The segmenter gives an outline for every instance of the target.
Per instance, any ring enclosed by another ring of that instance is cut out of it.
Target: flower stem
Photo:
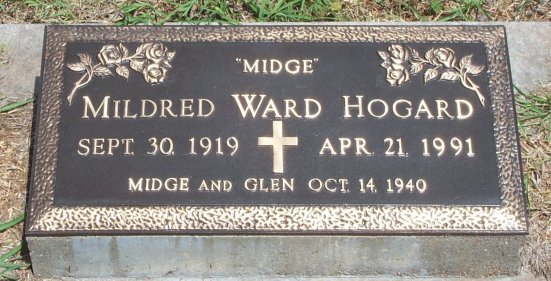
[[[477,94],[477,95],[482,106],[484,107],[485,98],[482,94],[480,90],[479,86],[478,86],[468,77],[466,77],[466,81],[472,86],[468,88],[472,90]]]
[[[462,71],[461,80],[463,85],[467,88],[473,91],[477,94],[479,100],[482,106],[484,107],[485,98],[482,94],[480,90],[480,87],[475,84],[474,83],[467,75],[468,74],[466,71]]]
[[[74,96],[77,90],[83,87],[88,84],[91,80],[93,76],[93,72],[87,71],[86,72],[77,82],[74,83],[74,87],[67,99],[69,103],[69,107],[71,105],[73,96]],[[83,80],[87,77],[86,81]]]
[[[124,57],[122,58],[122,62],[120,63],[127,61],[127,60],[131,60],[136,57],[139,53],[137,53],[130,56],[126,57]]]

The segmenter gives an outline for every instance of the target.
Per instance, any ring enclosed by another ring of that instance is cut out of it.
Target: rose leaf
[[[81,72],[86,70],[84,63],[80,62],[76,63],[70,63],[66,66],[70,69],[77,72]]]
[[[95,75],[101,77],[111,76],[113,75],[111,71],[107,67],[99,65],[93,69]]]
[[[443,72],[443,73],[440,78],[440,80],[455,81],[461,79],[461,75],[455,71],[448,70],[448,71]]]
[[[423,64],[424,62],[420,57],[417,57],[413,58],[409,61],[412,63],[418,63]]]
[[[170,61],[175,57],[176,52],[167,52],[167,60]]]
[[[426,60],[430,62],[432,61],[434,55],[433,53],[433,49],[430,49],[430,50],[426,52],[425,57]]]
[[[420,59],[420,56],[418,52],[414,49],[410,47],[408,47],[408,49],[410,52],[413,58],[413,59],[418,60]]]
[[[424,81],[425,83],[437,77],[438,75],[438,70],[436,68],[432,68],[427,70],[424,75]]]
[[[92,63],[92,58],[87,54],[80,53],[76,55],[81,59],[79,60],[85,65],[91,65]]]
[[[411,74],[416,74],[420,72],[423,68],[423,64],[424,63],[415,61],[414,63],[413,60],[411,66],[410,71]]]
[[[119,43],[119,48],[121,51],[123,59],[124,58],[128,57],[129,53],[129,50],[121,43]]]
[[[166,68],[170,68],[173,66],[168,62],[170,61],[164,60],[162,62],[162,66]]]
[[[125,66],[118,66],[116,69],[116,73],[120,76],[121,76],[127,79],[129,78],[129,69]]]
[[[469,65],[467,65],[466,69],[468,74],[469,73],[473,75],[475,75],[480,74],[485,67],[483,66]]]
[[[387,53],[384,51],[378,51],[378,56],[379,54],[380,58],[386,61],[388,60],[388,53]]]
[[[472,64],[472,54],[466,56],[461,59],[459,65],[462,70],[465,67],[467,67]]]

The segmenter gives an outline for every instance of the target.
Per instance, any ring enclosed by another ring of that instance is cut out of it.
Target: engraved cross
[[[258,146],[273,146],[273,173],[283,173],[284,167],[284,161],[283,146],[298,146],[298,137],[283,137],[282,121],[273,121],[273,137],[258,137]]]

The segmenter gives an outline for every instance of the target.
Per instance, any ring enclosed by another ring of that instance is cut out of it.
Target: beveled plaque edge
[[[309,234],[322,233],[350,234],[359,233],[424,233],[428,234],[447,233],[527,233],[527,225],[518,139],[505,32],[504,26],[443,26],[384,26],[354,25],[338,26],[295,25],[289,26],[246,25],[242,26],[176,26],[154,27],[150,26],[130,27],[95,26],[47,26],[44,46],[42,80],[42,93],[38,107],[37,123],[27,223],[27,234],[32,235],[92,233],[96,234],[169,233],[210,233],[214,234],[237,233]],[[63,89],[62,76],[65,60],[65,48],[68,41],[97,41],[141,42],[237,41],[294,42],[386,42],[390,43],[455,42],[481,42],[485,44],[488,67],[489,99],[494,117],[494,126],[502,204],[498,206],[427,206],[421,205],[313,206],[187,206],[103,207],[57,207],[53,205],[53,186],[57,161],[58,130]]]

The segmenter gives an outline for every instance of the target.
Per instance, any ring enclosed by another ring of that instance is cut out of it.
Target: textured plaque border
[[[34,157],[27,225],[27,235],[107,234],[162,233],[201,233],[224,234],[235,233],[314,234],[319,233],[366,234],[402,233],[406,234],[527,233],[527,225],[515,114],[510,77],[510,72],[504,26],[336,26],[331,25],[261,26],[180,26],[158,27],[50,26],[46,28],[42,81],[42,94],[38,107]],[[67,42],[99,41],[144,43],[151,42],[237,42],[372,42],[405,43],[430,42],[438,43],[453,42],[483,42],[486,49],[490,93],[488,98],[494,117],[494,130],[499,168],[499,181],[502,202],[500,206],[387,205],[275,206],[172,206],[106,207],[58,207],[53,205],[54,180],[58,157],[58,145],[61,104],[64,100],[62,82]]]

